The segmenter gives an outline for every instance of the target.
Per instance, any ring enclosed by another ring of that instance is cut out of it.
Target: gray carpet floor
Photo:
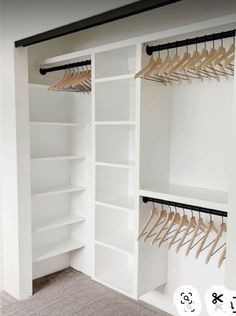
[[[116,316],[171,316],[168,314],[157,310],[146,304],[131,299],[93,281],[87,276],[70,268],[65,270],[34,281],[34,295],[27,300],[18,301],[5,293],[1,293],[1,316],[27,316],[31,315],[40,316]]]

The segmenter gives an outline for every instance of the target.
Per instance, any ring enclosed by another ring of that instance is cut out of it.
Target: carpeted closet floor
[[[157,310],[143,303],[132,300],[116,292],[93,281],[87,276],[70,268],[65,270],[34,281],[34,288],[35,294],[29,299],[22,301],[17,301],[5,293],[1,293],[1,316],[27,316],[29,315],[46,316],[106,316],[168,316],[169,314]]]

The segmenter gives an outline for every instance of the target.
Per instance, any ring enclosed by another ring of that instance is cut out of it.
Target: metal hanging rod
[[[65,65],[57,66],[49,68],[40,68],[39,71],[42,75],[44,75],[49,72],[52,72],[62,70],[73,68],[89,65],[91,65],[91,60],[86,60],[84,61],[78,62],[66,64]]]
[[[184,40],[169,43],[157,45],[155,46],[146,46],[146,54],[151,55],[155,52],[157,52],[174,48],[182,47],[197,44],[203,43],[211,41],[219,40],[232,37],[235,37],[235,29],[229,31],[211,34]]]
[[[147,197],[143,196],[142,198],[144,203],[152,202],[170,206],[178,207],[179,208],[186,209],[203,213],[220,216],[223,217],[227,217],[227,212],[225,211],[218,210],[205,208],[187,204],[185,204],[177,202],[169,201],[155,198]]]

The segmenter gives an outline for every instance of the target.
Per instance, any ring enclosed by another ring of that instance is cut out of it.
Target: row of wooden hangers
[[[217,49],[214,41],[213,40],[211,48],[207,48],[206,43],[204,43],[204,47],[201,51],[197,43],[195,49],[191,54],[187,45],[186,50],[184,54],[178,52],[178,48],[175,49],[175,54],[171,56],[169,49],[163,53],[158,52],[157,58],[152,55],[148,62],[140,71],[136,73],[135,78],[141,78],[159,82],[166,86],[171,85],[174,83],[179,83],[186,82],[191,83],[193,78],[201,81],[208,80],[215,80],[220,81],[221,77],[227,79],[234,75],[235,44],[235,37],[232,43],[226,50],[223,39],[221,39],[221,44]]]
[[[65,71],[64,75],[56,82],[52,84],[48,87],[48,90],[56,90],[56,91],[60,90],[69,91],[73,91],[87,93],[91,91],[91,68],[90,70],[88,66],[84,66],[80,67],[71,69]]]
[[[206,255],[205,263],[208,264],[212,257],[222,249],[218,262],[219,269],[226,257],[226,248],[225,235],[227,231],[227,225],[223,220],[223,216],[221,225],[218,228],[210,214],[209,216],[209,220],[203,219],[199,212],[197,217],[194,216],[195,211],[191,211],[191,215],[187,215],[184,209],[181,211],[175,207],[171,207],[170,205],[168,211],[161,204],[161,208],[153,203],[148,219],[141,230],[137,240],[145,242],[149,241],[154,246],[160,247],[164,244],[168,243],[168,249],[172,249],[175,245],[175,252],[177,253],[186,246],[185,255],[188,256],[195,248],[195,258],[198,259],[201,253],[208,249],[209,249]],[[219,247],[219,245],[222,239],[222,243]]]

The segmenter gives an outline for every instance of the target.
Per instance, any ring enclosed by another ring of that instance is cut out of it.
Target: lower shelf
[[[121,293],[130,297],[133,297],[133,277],[132,279],[133,270],[130,266],[130,269],[120,269],[116,271],[114,271],[109,274],[110,273],[95,276],[94,280],[117,291]]]
[[[33,249],[33,262],[37,262],[48,259],[55,256],[69,252],[75,250],[85,247],[85,244],[82,243],[78,241],[70,239],[66,240],[64,240],[59,242],[47,245]]]

